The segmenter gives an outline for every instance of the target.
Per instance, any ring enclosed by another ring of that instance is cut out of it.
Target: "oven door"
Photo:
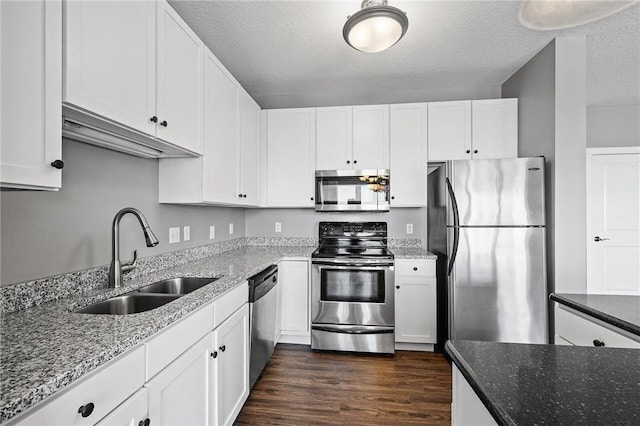
[[[395,319],[394,304],[394,268],[392,262],[378,265],[351,263],[347,264],[335,264],[330,261],[312,261],[311,299],[312,311],[311,316],[313,324],[323,324],[369,326],[394,326]]]

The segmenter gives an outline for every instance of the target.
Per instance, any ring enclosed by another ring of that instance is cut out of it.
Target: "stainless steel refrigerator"
[[[494,341],[524,343],[548,343],[545,228],[544,157],[511,159],[450,161],[445,163],[429,163],[428,186],[428,249],[438,255],[438,342],[440,347],[448,339]]]

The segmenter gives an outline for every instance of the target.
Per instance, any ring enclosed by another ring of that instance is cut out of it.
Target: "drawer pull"
[[[147,419],[141,420],[138,424],[138,426],[149,426],[150,424],[151,423],[149,418],[145,418]]]
[[[89,403],[87,404],[82,406],[78,409],[78,413],[80,413],[82,417],[87,417],[91,415],[94,409],[94,405],[93,403]]]
[[[605,347],[605,343],[604,342],[597,339],[594,339],[593,341],[593,345],[596,347]]]
[[[413,267],[413,270],[416,271],[419,269],[417,267]]]

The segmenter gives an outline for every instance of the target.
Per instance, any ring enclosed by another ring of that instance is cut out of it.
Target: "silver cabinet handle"
[[[609,238],[602,238],[598,236],[595,236],[594,239],[595,242],[597,242],[609,240]]]

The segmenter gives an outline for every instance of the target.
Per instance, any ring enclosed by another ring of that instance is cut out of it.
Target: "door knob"
[[[94,409],[94,405],[93,403],[89,403],[87,404],[82,406],[78,409],[78,413],[83,417],[87,417],[91,415]]]
[[[51,166],[57,169],[61,169],[64,167],[64,163],[63,161],[58,159],[52,162],[51,161]]]
[[[595,236],[594,239],[595,242],[597,242],[609,240],[609,238],[602,238],[598,236]]]
[[[168,122],[165,120],[166,121],[162,121],[160,124],[161,126],[166,127],[168,126]]]

